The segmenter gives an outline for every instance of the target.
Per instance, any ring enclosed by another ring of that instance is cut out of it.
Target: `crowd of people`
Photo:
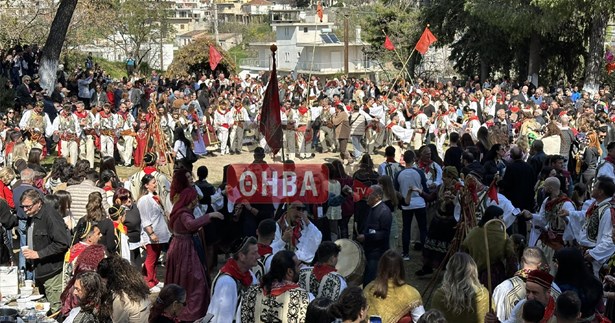
[[[562,83],[546,88],[512,80],[453,79],[445,83],[426,81],[375,82],[367,78],[311,79],[293,72],[278,79],[284,149],[274,154],[258,130],[267,75],[226,76],[223,72],[169,80],[156,74],[113,81],[90,59],[69,74],[60,69],[56,88],[50,95],[37,84],[36,46],[12,48],[0,70],[15,94],[15,103],[0,114],[0,224],[0,262],[13,263],[13,230],[21,251],[14,261],[52,305],[50,311],[66,322],[193,322],[198,320],[220,322],[360,322],[376,316],[385,322],[606,322],[615,318],[615,278],[611,274],[614,245],[615,142],[613,98],[608,85],[592,94]],[[267,155],[292,167],[295,162],[335,151],[340,157],[322,165],[328,172],[329,199],[319,205],[298,199],[256,203],[228,198],[233,188],[226,177],[215,185],[206,179],[217,155],[252,153],[254,165],[265,165]],[[426,305],[419,291],[408,283],[415,277],[435,275],[445,272]],[[351,248],[360,259],[354,268],[340,268]],[[119,178],[116,166],[140,166],[129,178]],[[408,260],[423,264],[416,273],[405,273]],[[49,170],[40,164],[46,155],[56,155]],[[376,165],[371,156],[382,153],[386,161]],[[421,259],[412,259],[410,248],[421,252]],[[227,256],[220,265],[218,255]]]

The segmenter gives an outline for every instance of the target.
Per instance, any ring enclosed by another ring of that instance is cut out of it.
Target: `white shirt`
[[[511,279],[507,279],[501,283],[494,289],[492,297],[493,303],[496,308],[496,314],[498,318],[501,322],[505,322],[507,320],[515,318],[514,307],[511,311],[511,313],[506,313],[506,306],[504,297],[506,297],[508,293],[510,293],[513,287]],[[553,295],[555,290],[559,296],[561,293],[560,288],[553,282],[551,286],[551,294]],[[524,298],[518,301],[519,303],[526,300]]]
[[[47,113],[43,112],[43,116],[46,129],[36,129],[39,131],[45,134],[46,137],[50,137],[53,133],[53,127],[51,122]],[[26,110],[23,115],[20,121],[19,126],[22,130],[24,130],[28,128],[28,123],[33,112],[32,108],[31,110]]]
[[[569,211],[569,215],[568,217],[570,221],[569,225],[577,234],[576,238],[580,245],[584,247],[591,248],[588,251],[592,258],[600,264],[602,264],[608,260],[615,252],[615,246],[612,240],[612,231],[611,212],[610,207],[607,206],[601,215],[598,232],[595,242],[589,240],[587,233],[586,210],[576,211]],[[598,208],[610,202],[610,198],[598,203]]]
[[[399,173],[398,177],[398,181],[400,189],[400,192],[405,199],[409,190],[413,188],[423,189],[421,181],[421,177],[419,173],[416,169],[410,168],[406,168]],[[425,200],[420,196],[418,192],[413,191],[411,197],[410,205],[406,206],[402,206],[402,210],[410,210],[414,209],[425,208],[426,206]]]
[[[598,173],[596,174],[596,178],[600,176],[605,176],[615,181],[615,170],[612,163],[605,161],[604,162],[604,163],[598,167]]]
[[[304,262],[308,263],[312,262],[316,251],[322,240],[322,234],[316,226],[310,221],[308,225],[303,227],[301,231],[301,236],[297,243],[295,253],[298,259]],[[276,221],[276,228],[275,237],[271,245],[273,254],[275,254],[279,251],[285,249],[286,243],[282,239],[282,233],[279,225]]]
[[[214,315],[211,323],[228,323],[232,322],[239,307],[237,286],[237,282],[230,276],[225,274],[219,276],[212,289],[212,295],[210,304],[207,313]],[[252,285],[259,284],[253,273],[250,270],[253,280]]]
[[[181,160],[185,158],[186,157],[187,149],[187,148],[184,142],[180,140],[176,140],[174,144],[174,148],[173,149],[176,154],[176,160]]]
[[[171,236],[164,217],[164,211],[160,205],[154,200],[152,192],[147,194],[138,199],[137,206],[139,210],[141,219],[141,244],[150,244],[152,243],[149,236],[144,228],[150,226],[151,226],[160,243],[165,243],[169,242]]]

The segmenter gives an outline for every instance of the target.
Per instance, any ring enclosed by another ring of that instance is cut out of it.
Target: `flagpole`
[[[312,106],[312,100],[310,100],[310,93],[312,84],[311,82],[311,78],[313,70],[314,61],[315,55],[315,50],[318,33],[318,21],[317,23],[318,12],[314,19],[315,27],[315,32],[312,51],[312,57],[310,67],[310,71],[308,77],[308,106]]]
[[[400,55],[397,49],[393,45],[393,50],[396,54],[401,64],[402,63],[403,65],[403,60]],[[385,36],[385,38],[388,38],[388,36],[384,29],[382,29],[382,31]],[[402,74],[405,72],[402,67],[402,70],[399,72]]]
[[[409,62],[410,59],[414,53],[415,53],[416,49],[413,49],[405,63],[403,61],[402,64],[402,68],[397,74],[393,84],[389,89],[386,96],[388,97],[388,96],[393,89],[397,82],[399,78],[399,77],[403,77],[403,71],[405,70],[406,66]],[[413,84],[412,78],[408,75],[410,79],[410,80]]]
[[[285,161],[284,139],[284,129],[282,129],[282,137],[281,148],[282,156],[281,160],[283,164]],[[275,44],[271,46],[273,64],[275,64],[277,47]],[[278,82],[277,78],[274,80],[270,79],[270,82]],[[280,127],[282,125],[280,124],[281,125],[276,125],[276,127]],[[275,159],[275,155],[274,153],[274,157]],[[279,97],[278,100],[279,102]]]

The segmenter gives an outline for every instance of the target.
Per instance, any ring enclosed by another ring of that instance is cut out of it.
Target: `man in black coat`
[[[0,265],[6,265],[11,263],[13,257],[12,246],[12,238],[11,231],[13,227],[17,226],[18,220],[16,216],[11,213],[10,208],[8,204],[4,199],[0,199]]]
[[[363,243],[364,250],[366,258],[366,266],[363,283],[365,287],[370,282],[375,279],[379,260],[382,254],[389,249],[389,242],[392,220],[392,214],[389,208],[382,200],[384,196],[382,188],[378,185],[372,185],[369,189],[369,194],[367,199],[367,203],[370,208],[364,227],[363,233],[357,236],[357,240]]]
[[[544,152],[544,143],[540,140],[535,140],[532,144],[530,151],[531,156],[528,161],[528,162],[533,169],[536,176],[538,176],[542,170],[547,159],[547,155]]]
[[[503,195],[508,198],[515,207],[521,209],[533,210],[535,205],[534,194],[534,186],[536,182],[536,175],[532,167],[522,159],[523,155],[521,149],[517,147],[513,147],[510,152],[513,162],[508,165],[502,180],[498,183]],[[520,234],[525,235],[526,231],[526,222],[519,220],[517,228]]]

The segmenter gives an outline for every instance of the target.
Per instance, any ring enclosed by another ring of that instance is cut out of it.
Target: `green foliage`
[[[120,79],[126,75],[126,70],[124,62],[114,62],[108,61],[102,58],[94,57],[94,62],[98,64],[111,78],[116,79]],[[65,66],[65,71],[72,71],[78,65],[83,66],[87,57],[87,53],[79,52],[72,52],[64,55],[61,60]]]
[[[4,112],[4,113],[10,108],[14,107],[15,103],[14,98],[14,89],[10,89],[3,86],[7,83],[8,79],[4,77],[0,77],[0,112]]]
[[[192,43],[179,49],[175,54],[173,61],[167,70],[166,75],[170,77],[183,77],[198,73],[210,74],[212,72],[209,65],[209,45],[214,43],[213,41],[207,38],[199,38]],[[222,60],[216,69],[217,71],[221,71],[228,75],[235,72],[236,66],[234,62],[228,53],[218,46],[214,45],[222,55]]]
[[[253,42],[260,42],[275,41],[275,34],[267,21],[262,23],[252,23],[248,24],[236,23],[225,23],[219,26],[219,33],[241,33],[244,41],[244,43]]]

